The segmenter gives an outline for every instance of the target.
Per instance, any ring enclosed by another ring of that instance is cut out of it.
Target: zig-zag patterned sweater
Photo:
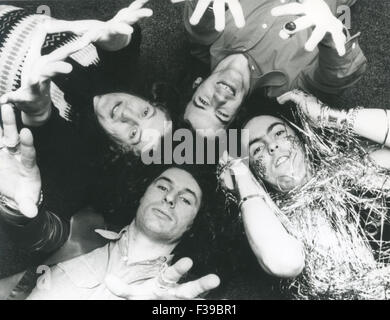
[[[11,6],[0,6],[0,96],[7,92],[16,90],[21,84],[21,75],[23,70],[24,62],[29,51],[32,37],[38,25],[46,20],[52,18],[42,15],[32,15],[27,13],[22,9]],[[59,47],[66,45],[76,40],[78,37],[70,33],[56,33],[47,35],[44,45],[42,48],[42,53],[48,53]],[[97,51],[93,44],[70,56],[73,60],[82,66],[87,67],[92,65],[96,65],[100,62]],[[64,98],[64,92],[55,84],[51,86],[51,92],[53,103],[59,110],[61,116],[70,121],[70,114],[71,108]]]
[[[129,90],[128,86],[132,81],[134,68],[139,52],[140,31],[135,27],[136,34],[130,46],[118,52],[107,52],[99,49],[92,44],[72,55],[67,61],[73,65],[74,69],[71,75],[56,77],[52,83],[51,90],[51,96],[54,106],[58,109],[61,116],[68,121],[72,121],[72,113],[79,107],[85,108],[85,104],[90,104],[91,95],[107,92],[111,90]],[[25,60],[30,48],[32,37],[38,25],[48,19],[54,19],[45,15],[31,14],[26,13],[23,9],[12,6],[0,5],[0,96],[7,92],[16,90],[21,84],[21,77]],[[71,43],[78,39],[77,35],[67,32],[48,34],[42,49],[42,54],[47,54],[60,47]],[[77,100],[82,97],[82,101]]]

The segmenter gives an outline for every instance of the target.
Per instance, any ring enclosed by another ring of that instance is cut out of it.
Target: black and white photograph
[[[237,300],[389,300],[390,291],[390,1],[381,0],[0,0],[0,300],[196,300],[199,305],[168,307],[159,301],[146,311],[149,315],[238,315]]]

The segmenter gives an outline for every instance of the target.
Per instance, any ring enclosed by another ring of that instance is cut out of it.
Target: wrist
[[[327,106],[323,105],[321,109],[320,124],[321,127],[330,128],[338,130],[342,130],[346,128],[348,117],[348,113],[344,110],[338,110],[332,109]]]
[[[30,218],[24,215],[20,212],[18,204],[12,199],[0,194],[0,211],[2,218],[8,222],[14,225],[20,226],[24,226],[34,218]],[[42,209],[43,205],[43,193],[44,192],[40,191],[38,201],[37,199],[36,205],[38,212]]]
[[[252,194],[260,194],[264,193],[262,191],[254,180],[252,176],[249,174],[247,175],[237,176],[236,180],[239,198],[241,200],[246,197]]]
[[[52,111],[51,102],[45,109],[43,112],[37,113],[30,113],[22,112],[22,121],[24,125],[31,127],[37,127],[42,125],[48,121],[50,119]]]
[[[239,211],[241,211],[244,205],[249,203],[249,201],[257,200],[258,201],[266,201],[265,195],[258,193],[253,193],[255,194],[250,194],[242,198],[239,203],[238,206]]]

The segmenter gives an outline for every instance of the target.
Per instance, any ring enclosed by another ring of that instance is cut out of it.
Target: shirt
[[[30,300],[122,300],[122,298],[116,296],[109,291],[104,282],[105,278],[107,274],[113,274],[122,279],[129,285],[136,284],[159,276],[160,272],[171,260],[173,256],[162,256],[152,260],[147,260],[129,264],[127,262],[128,240],[129,227],[125,227],[120,233],[109,232],[101,230],[97,232],[107,239],[112,240],[110,243],[89,253],[59,264],[51,268],[48,276],[39,280],[36,287],[27,299]]]
[[[191,53],[204,62],[210,63],[212,70],[228,55],[240,53],[247,57],[250,70],[250,92],[259,89],[264,90],[266,96],[273,98],[293,89],[298,88],[317,94],[323,93],[336,95],[346,88],[355,84],[360,78],[366,69],[366,59],[359,46],[357,38],[359,34],[352,37],[348,36],[345,55],[340,57],[333,45],[322,41],[313,52],[306,51],[304,47],[311,34],[311,29],[302,30],[285,41],[280,38],[279,33],[286,23],[295,20],[298,16],[273,17],[270,11],[275,7],[294,1],[290,0],[240,0],[246,21],[246,25],[240,29],[236,27],[230,11],[226,11],[226,25],[224,31],[218,33],[214,27],[214,16],[211,10],[207,11],[197,26],[193,26],[188,22],[197,2],[187,0],[184,12],[184,22],[193,46]],[[351,4],[355,1],[343,0],[325,0],[334,14],[338,6],[344,4]]]

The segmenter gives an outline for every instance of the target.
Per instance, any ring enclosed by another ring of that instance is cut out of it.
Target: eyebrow
[[[225,120],[221,119],[215,112],[215,117],[224,125],[228,125],[230,121]],[[206,111],[206,108],[202,106],[197,104],[195,100],[193,100],[193,103],[196,108]]]
[[[266,135],[270,133],[276,126],[281,125],[285,126],[286,125],[282,122],[275,122],[272,124],[267,128]],[[258,142],[263,139],[264,136],[260,137],[258,137],[254,139],[249,142],[249,147],[253,144],[257,142]]]
[[[158,178],[155,180],[155,184],[156,183],[161,180],[163,180],[173,185],[175,184],[172,180],[164,176],[162,176]],[[188,188],[185,188],[184,191],[191,194],[195,199],[196,203],[198,203],[198,197],[194,191]]]

